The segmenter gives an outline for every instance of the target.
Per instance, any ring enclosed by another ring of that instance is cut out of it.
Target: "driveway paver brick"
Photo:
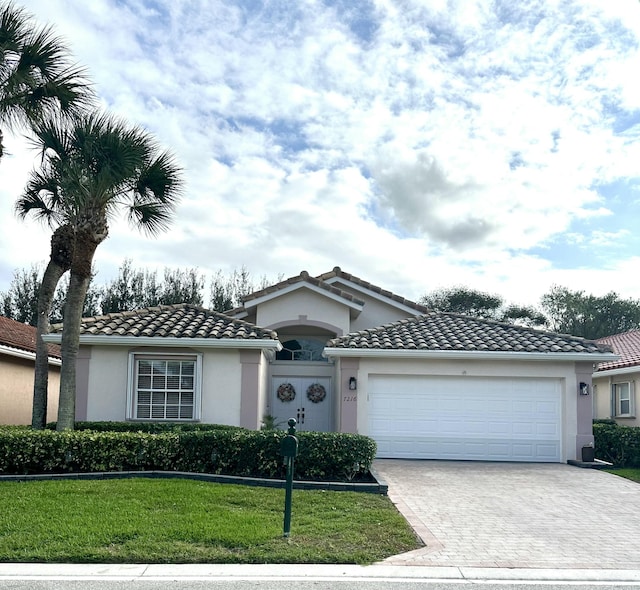
[[[385,562],[391,564],[438,566],[522,568],[575,568],[640,569],[640,484],[598,470],[584,469],[562,464],[500,463],[379,459],[373,465],[389,486],[389,496],[426,544],[424,548],[389,558]]]

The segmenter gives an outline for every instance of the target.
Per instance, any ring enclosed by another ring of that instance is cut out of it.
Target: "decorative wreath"
[[[306,393],[307,397],[311,402],[316,403],[322,402],[326,396],[326,389],[320,383],[315,383],[310,385],[307,389]]]
[[[295,397],[296,393],[295,389],[292,384],[288,383],[282,383],[277,390],[277,396],[280,401],[284,402],[288,402],[292,401]]]

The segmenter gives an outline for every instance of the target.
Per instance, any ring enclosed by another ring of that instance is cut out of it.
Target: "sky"
[[[92,77],[102,108],[150,131],[184,168],[185,190],[171,230],[154,239],[137,232],[123,217],[111,220],[109,237],[95,253],[96,285],[111,281],[126,258],[138,269],[196,269],[206,276],[245,267],[255,280],[324,273],[336,267],[414,301],[433,290],[461,286],[502,295],[507,303],[534,305],[554,284],[599,295],[614,291],[624,298],[640,298],[640,3],[636,0],[527,1],[493,0],[15,0],[44,24],[51,24]],[[18,134],[4,138],[8,154],[0,162],[0,292],[8,288],[15,271],[48,260],[50,229],[33,220],[18,220],[12,207],[37,159],[25,138]]]

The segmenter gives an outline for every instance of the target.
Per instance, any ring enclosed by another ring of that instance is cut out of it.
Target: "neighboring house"
[[[596,418],[613,418],[619,424],[630,426],[640,426],[640,419],[637,415],[636,395],[640,378],[640,330],[635,329],[624,333],[601,338],[596,342],[608,345],[619,355],[619,359],[599,364],[596,371],[593,375],[594,395],[594,414]]]
[[[31,424],[34,380],[35,348],[36,328],[0,315],[0,424]],[[50,344],[48,402],[47,421],[54,421],[57,417],[59,382],[61,359],[59,346]]]
[[[259,428],[263,416],[271,415],[284,426],[289,418],[297,418],[299,429],[363,433],[376,439],[380,457],[562,462],[580,457],[582,447],[592,444],[592,405],[589,393],[593,363],[616,359],[608,347],[578,338],[430,310],[335,268],[315,278],[305,272],[244,297],[242,306],[223,314],[188,305],[166,306],[83,319],[77,370],[77,420],[191,420]],[[59,342],[59,325],[49,339]]]

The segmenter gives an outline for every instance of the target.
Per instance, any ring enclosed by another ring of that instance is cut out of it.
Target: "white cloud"
[[[604,249],[624,235],[597,227],[599,220],[617,216],[617,204],[597,191],[601,184],[637,178],[640,149],[637,127],[620,134],[616,125],[619,109],[638,110],[640,97],[633,74],[639,64],[640,7],[630,0],[604,5],[598,0],[520,3],[466,1],[377,0],[371,3],[325,3],[320,1],[251,3],[208,1],[185,2],[25,0],[25,6],[66,36],[79,60],[89,67],[104,104],[132,122],[144,125],[176,153],[185,170],[187,190],[172,231],[152,242],[121,223],[113,224],[109,240],[99,248],[96,259],[101,275],[113,274],[126,256],[139,266],[196,266],[208,272],[245,265],[257,275],[320,273],[337,266],[403,295],[417,298],[435,285],[465,284],[528,301],[547,286],[586,275],[557,270],[552,248],[542,249],[561,235],[587,235]],[[0,160],[0,217],[10,229],[0,238],[0,290],[7,287],[12,269],[47,257],[48,237],[34,224],[19,225],[11,215],[11,203],[29,167],[22,155],[18,166]],[[615,269],[593,268],[594,277],[625,272],[628,251]]]

